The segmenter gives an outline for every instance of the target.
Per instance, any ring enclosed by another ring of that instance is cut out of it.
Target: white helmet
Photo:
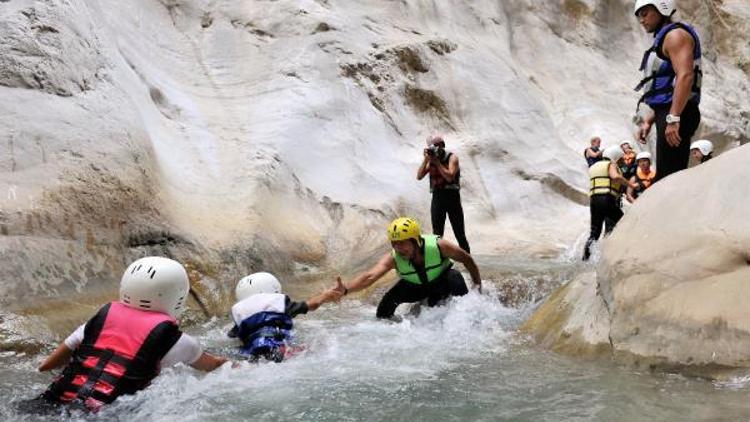
[[[653,5],[658,11],[662,15],[666,17],[670,17],[674,13],[676,9],[674,5],[674,0],[636,0],[634,8],[634,14],[638,17],[638,11],[642,8],[648,5]]]
[[[646,151],[645,151],[638,153],[636,156],[636,162],[642,159],[647,159],[650,161],[652,160],[652,156],[650,152]]]
[[[176,318],[182,313],[189,289],[189,283],[187,273],[181,264],[171,259],[160,257],[145,257],[135,261],[126,269],[121,280],[120,289],[120,301],[133,308],[166,313]]]
[[[616,162],[620,160],[624,156],[624,152],[620,146],[611,146],[606,148],[603,153],[603,157],[610,159],[612,162]]]
[[[697,140],[690,145],[690,149],[699,149],[701,153],[705,156],[710,155],[713,151],[713,143],[708,140]]]
[[[264,293],[282,293],[281,284],[275,276],[267,272],[257,272],[241,279],[238,283],[235,290],[235,294],[237,301],[241,301],[255,294]]]

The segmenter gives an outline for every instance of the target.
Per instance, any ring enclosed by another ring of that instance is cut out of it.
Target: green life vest
[[[394,250],[391,251],[395,264],[396,270],[401,278],[409,282],[416,284],[423,284],[426,282],[431,282],[440,277],[444,272],[452,267],[452,261],[448,258],[442,257],[437,242],[440,236],[434,235],[421,235],[424,246],[424,270],[422,274],[412,265],[411,261],[402,257]],[[422,278],[426,278],[424,282]]]

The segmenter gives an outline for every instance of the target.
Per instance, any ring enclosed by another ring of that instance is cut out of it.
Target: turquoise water
[[[167,370],[148,389],[134,396],[124,397],[95,416],[67,415],[67,419],[188,421],[219,420],[409,421],[498,420],[734,420],[750,418],[750,402],[747,398],[747,379],[721,385],[676,375],[639,373],[606,360],[595,361],[565,357],[538,348],[515,331],[533,309],[533,303],[519,308],[506,308],[497,298],[497,291],[489,285],[485,296],[474,292],[438,308],[424,309],[418,317],[406,315],[400,323],[376,321],[374,303],[346,300],[339,306],[329,306],[297,319],[298,340],[305,346],[304,352],[282,363],[247,364],[237,368],[226,367],[205,375],[184,366]],[[5,354],[0,375],[2,397],[12,400],[31,397],[44,389],[51,376],[33,371],[38,359]],[[234,345],[225,337],[228,321],[216,319],[190,329],[211,351],[226,352]],[[0,406],[2,420],[26,420],[31,417],[19,413],[7,402]],[[567,274],[571,268],[545,265],[536,269],[543,274]],[[532,269],[517,263],[533,279]]]

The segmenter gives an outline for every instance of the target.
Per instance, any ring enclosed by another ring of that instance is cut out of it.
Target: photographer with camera
[[[456,240],[461,248],[470,254],[470,248],[465,235],[464,218],[460,195],[460,170],[458,157],[453,153],[445,151],[445,140],[440,136],[434,135],[427,138],[427,147],[423,151],[424,158],[417,172],[417,180],[421,180],[429,173],[430,187],[432,193],[431,214],[433,233],[442,237],[444,232],[446,213],[450,221]]]

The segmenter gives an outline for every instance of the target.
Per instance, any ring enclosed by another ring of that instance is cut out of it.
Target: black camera
[[[433,144],[426,148],[427,155],[434,157],[438,156],[439,151],[439,147],[438,146]]]

